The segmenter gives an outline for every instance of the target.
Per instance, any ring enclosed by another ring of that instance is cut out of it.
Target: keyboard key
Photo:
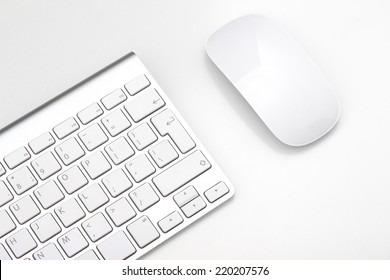
[[[24,166],[8,176],[7,179],[10,184],[16,193],[19,195],[25,192],[33,187],[38,184],[38,182],[33,175],[28,167]]]
[[[150,127],[147,123],[143,123],[132,130],[128,133],[128,136],[139,151],[145,148],[156,141],[157,141],[157,137]]]
[[[48,152],[43,155],[32,162],[31,164],[35,171],[37,173],[41,180],[44,180],[61,170],[61,166],[57,161],[51,152]]]
[[[114,137],[116,136],[131,126],[130,122],[128,120],[121,110],[118,109],[105,117],[103,117],[101,121],[111,136]]]
[[[81,111],[77,115],[82,124],[86,125],[87,124],[103,114],[103,110],[101,108],[97,103],[94,103],[89,106]]]
[[[23,228],[11,236],[6,239],[6,242],[8,246],[16,258],[20,258],[37,247],[37,244],[29,232],[26,228]]]
[[[134,150],[131,147],[127,141],[124,137],[121,137],[116,140],[105,147],[105,150],[115,165],[117,165],[123,162],[135,154]]]
[[[108,174],[104,179],[103,177],[102,182],[111,195],[112,197],[116,197],[132,187],[132,183],[126,175],[124,171],[122,169],[118,169]]]
[[[67,166],[74,162],[80,158],[85,155],[85,153],[75,138],[70,138],[56,147],[55,150],[57,154],[63,163],[63,164]]]
[[[21,224],[23,224],[40,214],[40,210],[33,200],[30,195],[26,195],[14,203],[10,205],[10,209],[13,214],[18,222]]]
[[[58,176],[58,180],[62,186],[68,194],[71,194],[88,184],[88,181],[78,166],[73,166]]]
[[[59,207],[55,208],[55,212],[57,216],[61,222],[64,226],[65,227],[69,227],[86,216],[84,212],[80,206],[74,198],[72,198],[62,203]]]
[[[160,237],[160,235],[147,216],[143,216],[139,218],[139,219],[127,226],[127,229],[140,248],[144,248],[145,247]]]
[[[129,239],[123,231],[119,231],[112,235],[97,246],[98,250],[105,260],[124,260],[128,258],[133,255],[136,251],[135,247],[132,244]]]
[[[206,204],[200,196],[199,196],[193,200],[182,207],[181,209],[187,218],[189,218],[191,217],[206,207]]]
[[[62,231],[60,227],[52,215],[52,214],[49,213],[41,217],[32,223],[31,224],[30,226],[32,230],[35,234],[40,242],[43,243],[45,242]]]
[[[130,220],[134,217],[136,216],[136,212],[135,212],[126,198],[121,198],[106,208],[106,211],[108,215],[116,226],[118,227],[122,225]]]
[[[54,243],[50,243],[38,251],[33,254],[33,258],[36,260],[64,260],[63,256],[62,255]]]
[[[2,164],[0,162],[0,176],[4,175],[6,172],[6,171]]]
[[[147,209],[158,202],[160,200],[158,196],[155,192],[152,187],[149,183],[145,183],[130,193],[129,196],[134,203],[138,209],[141,212]]]
[[[163,196],[167,196],[173,192],[211,168],[211,165],[205,157],[201,151],[197,150],[161,173],[152,179],[154,183],[160,192]]]
[[[55,140],[52,135],[48,132],[45,133],[39,136],[33,140],[29,142],[29,146],[35,155],[41,152],[51,146],[55,143]]]
[[[89,187],[79,194],[79,197],[82,202],[86,208],[89,212],[93,212],[94,211],[105,204],[109,201],[109,199],[102,189],[99,184],[93,184],[93,185]]]
[[[165,105],[166,104],[154,88],[151,88],[144,91],[134,99],[126,103],[125,108],[128,113],[134,122],[138,122],[145,118]]]
[[[92,242],[95,242],[99,240],[108,234],[112,231],[112,228],[105,218],[102,213],[99,213],[82,223],[82,226],[85,231]]]
[[[31,158],[31,156],[25,147],[21,147],[5,157],[4,160],[7,165],[10,169],[13,169],[26,161]]]
[[[0,246],[0,260],[12,260],[11,256],[8,253],[5,248],[1,243]]]
[[[6,185],[3,181],[0,181],[0,207],[6,204],[12,200],[14,198],[12,194],[9,190]]]
[[[177,156],[179,156],[168,140],[163,140],[163,141],[159,143],[152,147],[149,151],[149,153],[157,165],[157,166],[161,168],[164,167],[179,157]]]
[[[55,181],[49,181],[34,191],[34,194],[37,199],[41,205],[44,209],[47,209],[51,207],[66,197],[64,195],[58,187]]]
[[[79,125],[74,118],[69,118],[52,129],[57,137],[58,138],[61,140],[75,131],[79,129],[80,126]]]
[[[182,125],[170,109],[166,109],[151,119],[151,121],[160,134],[162,136],[169,135],[172,140],[176,145],[182,153],[186,153],[195,147],[195,143],[194,142]]]
[[[68,232],[58,238],[57,240],[61,247],[69,258],[73,257],[84,249],[88,247],[89,244],[82,234],[78,228],[74,228]]]
[[[110,110],[126,100],[127,98],[127,97],[121,89],[116,89],[116,90],[102,98],[101,101],[106,109],[109,110]]]
[[[211,203],[215,202],[217,200],[222,197],[230,191],[224,182],[219,182],[219,183],[210,188],[211,189],[206,190],[204,194],[208,201]]]
[[[6,235],[12,231],[16,228],[16,225],[14,223],[6,210],[1,210],[0,213],[0,238],[4,237]]]
[[[186,204],[194,199],[199,195],[198,193],[193,186],[190,186],[188,187],[179,193],[174,196],[174,199],[177,205],[180,207],[184,206]]]
[[[147,157],[146,155],[140,155],[132,161],[130,163],[126,164],[126,168],[137,183],[143,180],[155,172],[155,168]]]
[[[176,227],[183,222],[183,219],[180,214],[176,211],[174,211],[166,217],[159,221],[158,224],[161,230],[165,233],[169,232],[171,230]]]
[[[111,165],[110,164],[101,152],[99,151],[100,152],[96,152],[81,162],[82,165],[85,170],[92,180],[93,180],[99,177],[111,169]]]
[[[95,149],[104,143],[108,141],[108,138],[103,131],[99,125],[95,123],[90,126],[78,134],[81,140],[85,146],[88,150],[89,151],[91,151]]]
[[[75,259],[80,260],[99,260],[99,258],[95,252],[93,251],[95,250],[89,250],[87,251]]]
[[[150,81],[147,79],[145,75],[140,75],[137,77],[125,84],[125,88],[130,95],[134,95],[136,94],[150,85]]]

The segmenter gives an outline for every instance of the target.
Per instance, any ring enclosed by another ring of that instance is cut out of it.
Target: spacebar
[[[206,171],[211,168],[211,165],[205,157],[201,151],[197,150],[166,170],[155,177],[152,180],[160,192],[164,197],[170,194],[187,183],[200,175]]]

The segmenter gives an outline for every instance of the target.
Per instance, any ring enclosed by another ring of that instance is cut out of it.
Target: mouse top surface
[[[340,108],[338,100],[332,87],[315,64],[295,40],[266,17],[258,15],[248,15],[235,20],[218,29],[207,41],[206,50],[211,59],[243,96],[275,136],[284,143],[291,146],[302,146],[315,141],[331,130],[339,118]]]

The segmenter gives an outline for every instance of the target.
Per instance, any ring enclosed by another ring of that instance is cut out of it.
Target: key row
[[[174,121],[175,117],[170,117],[173,121],[165,123],[160,119],[165,119],[167,114],[172,115],[170,110],[166,110],[151,120],[156,123],[156,127],[160,132],[161,136],[169,134],[178,147],[183,153],[195,147],[195,144],[178,121]],[[75,138],[71,138],[56,147],[55,150],[64,165],[69,165],[84,156],[85,152],[78,143]],[[91,151],[108,141],[108,138],[98,124],[95,123],[78,134],[80,139],[86,148]],[[141,150],[157,140],[157,137],[146,122],[128,133],[129,138],[131,139],[138,150]],[[44,157],[41,157],[37,160],[33,161],[32,165],[41,179],[44,180],[52,175],[61,169],[61,167],[51,153],[47,153]],[[130,156],[135,152],[122,140],[109,145],[106,150],[113,160],[115,164],[119,164],[125,158]],[[22,147],[12,154],[13,162],[17,159],[18,165],[31,157],[26,149]],[[131,123],[126,123],[123,121],[116,125],[111,126],[116,135],[129,127]],[[159,159],[155,162],[161,167],[169,164]],[[105,122],[111,123],[110,116],[106,116]],[[120,152],[122,153],[121,158],[116,155]],[[170,127],[167,131],[163,126]],[[152,156],[156,154],[154,150]],[[124,114],[118,111],[120,115]],[[172,125],[175,123],[179,125]]]
[[[29,146],[34,154],[38,154],[55,143],[55,140],[48,131],[29,142]],[[10,169],[13,169],[21,164],[31,158],[31,156],[25,147],[21,147],[4,158],[5,162]],[[70,118],[53,128],[53,131],[59,140],[64,139],[64,138],[80,128],[80,127],[74,118]],[[86,125],[104,113],[99,104],[94,103],[77,114],[77,116],[82,124]],[[118,89],[100,100],[108,111],[121,103],[128,98],[121,89]],[[149,81],[145,75],[141,75],[124,85],[130,95],[134,95],[150,85]],[[154,89],[148,93],[146,98],[144,97],[136,102],[136,104],[129,107],[142,105],[149,105],[147,98],[153,98],[152,104],[157,105],[154,101],[158,99],[161,100],[162,107],[165,103]],[[128,121],[123,118],[119,113],[119,110],[101,121],[107,123],[115,119],[116,123],[122,126],[126,126]],[[140,114],[140,110],[129,109],[130,116],[135,114],[137,116],[147,114],[146,110]],[[118,132],[119,128],[112,130],[112,125],[106,127],[110,134],[114,137]],[[0,177],[6,172],[0,162]]]
[[[195,144],[181,125],[175,118],[170,110],[167,109],[152,119],[152,123],[157,123],[156,127],[159,131],[161,135],[169,135],[173,140],[182,152],[186,152],[195,147]],[[64,165],[69,165],[86,154],[75,138],[71,138],[54,148]],[[51,152],[33,161],[32,165],[41,180],[45,180],[60,170],[61,167]],[[93,124],[79,134],[80,139],[90,152],[109,140],[98,124]],[[127,134],[139,151],[157,140],[157,137],[146,122]],[[115,164],[119,164],[134,154],[133,150],[124,138],[120,138],[104,148]],[[157,165],[161,168],[165,166],[178,157],[172,146],[167,142],[163,142],[160,146],[149,152]],[[26,184],[14,183],[21,186],[17,188],[17,194],[23,193],[37,184],[28,168],[25,167],[19,175],[25,178],[31,178],[27,182],[21,181]],[[19,157],[18,162],[23,162],[31,157],[26,148],[19,148],[16,154],[14,152],[12,157]],[[127,126],[113,126],[113,130],[120,132],[129,127]],[[167,118],[167,114],[172,117],[165,123],[161,120]],[[170,126],[169,130],[161,128]],[[21,161],[21,155],[25,157]],[[110,118],[105,118],[109,122]],[[179,125],[172,125],[174,123]]]
[[[190,186],[174,196],[175,202],[181,209],[188,219],[204,208],[206,205],[193,186]],[[149,183],[146,183],[129,193],[129,197],[141,213],[158,202],[160,199]],[[40,214],[40,210],[30,196],[25,196],[10,206],[11,211],[19,223],[23,224]],[[135,217],[136,213],[125,198],[122,198],[106,208],[106,212],[116,226],[120,226]],[[65,227],[69,227],[81,219],[85,217],[85,214],[75,199],[70,199],[55,210],[56,214]],[[79,195],[81,201],[89,212],[93,212],[108,202],[109,198],[104,193],[99,184],[94,184]],[[205,192],[206,198],[212,203],[230,191],[222,181]],[[1,227],[0,228],[0,238],[15,229],[17,227],[4,209],[0,214]],[[38,237],[41,242],[47,241]]]
[[[152,179],[157,188],[164,197],[173,192],[211,168],[211,165],[200,151],[196,151],[175,164]],[[58,180],[68,194],[72,194],[88,184],[88,180],[78,166],[74,166],[59,175]],[[96,179],[111,170],[112,166],[101,152],[96,152],[81,162],[81,165],[92,180]],[[106,176],[102,180],[103,185],[107,188],[112,197],[116,197],[132,187],[132,183],[122,169],[117,169]],[[136,183],[139,183],[157,171],[146,155],[142,154],[125,165],[126,168]],[[33,192],[44,209],[48,209],[60,201],[65,197],[54,181],[49,181]],[[17,194],[21,194],[30,189],[38,184],[28,167],[23,167],[7,178]],[[149,150],[155,163],[162,168],[179,157],[168,140],[164,140]],[[3,181],[0,181],[0,207],[13,199],[13,196]],[[38,167],[43,174],[56,172],[61,169],[54,164],[46,164],[41,163]]]
[[[211,166],[200,151],[196,151],[154,178],[152,178],[162,195],[172,192],[201,174],[211,167]],[[11,205],[10,209],[19,223],[23,224],[40,214],[40,210],[33,200],[30,195],[23,197]],[[54,181],[50,181],[33,192],[43,208],[47,209],[65,198],[63,194]],[[109,201],[109,199],[101,188],[99,184],[94,184],[79,194],[79,198],[89,212],[92,212]],[[145,183],[129,194],[134,203],[141,212],[147,209],[159,201],[159,198],[149,183]],[[70,194],[78,190],[89,183],[78,166],[74,166],[59,176],[58,177],[59,181],[66,191]],[[122,169],[118,169],[104,178],[102,182],[112,196],[115,197],[132,187],[132,184]],[[66,228],[70,226],[85,216],[85,214],[74,199],[58,208],[56,212]],[[145,155],[141,155],[125,166],[137,182],[145,178],[156,171]],[[100,151],[87,158],[82,164],[92,179],[112,168]],[[3,182],[0,185],[0,191],[9,202],[13,197]],[[164,188],[164,182],[168,180],[173,182],[168,192]],[[64,209],[68,206],[70,214],[63,215]],[[170,177],[176,177],[175,181]],[[103,159],[104,164],[100,163]]]
[[[137,123],[164,106],[165,102],[154,88],[150,88],[129,102],[123,107],[132,120]],[[122,110],[123,109],[118,109],[107,115],[101,119],[101,122],[107,130],[110,135],[114,137],[131,126],[130,122]],[[84,126],[95,120],[104,114],[103,110],[98,103],[94,103],[89,106],[77,114],[80,121]],[[53,130],[58,139],[63,139],[79,129],[80,127],[76,120],[72,117],[56,126]]]
[[[150,120],[162,136],[169,135],[181,152],[184,154],[196,146],[194,142],[174,115],[171,110],[167,109]],[[95,123],[78,134],[80,139],[88,151],[92,151],[104,143],[108,141],[108,137],[104,133],[99,124]],[[132,126],[120,109],[113,113],[103,118],[102,122],[111,136],[115,136]],[[81,157],[85,154],[74,138],[70,138],[73,140],[69,140],[56,147],[56,151],[64,164],[68,165]],[[156,136],[146,123],[129,132],[129,136],[139,151],[141,150],[156,140]],[[13,169],[32,157],[25,147],[21,147],[6,157],[4,159],[10,169]],[[54,144],[56,140],[47,132],[32,141],[30,146],[36,152],[40,152]],[[57,133],[68,127],[68,135],[80,127],[72,117],[57,127]],[[6,172],[4,168],[1,164],[0,169],[0,176]],[[159,100],[163,99],[154,99],[154,101]],[[138,106],[133,107],[138,109]]]
[[[77,116],[80,122],[85,125],[91,122],[105,113],[98,103],[93,103],[78,113]],[[101,101],[104,107],[108,110],[112,109],[126,100],[127,100],[127,97],[121,89],[116,89],[116,90],[102,98]],[[62,139],[79,129],[79,126],[74,118],[69,118],[69,119],[58,125],[53,129],[54,132],[59,139]],[[140,75],[126,84],[125,87],[130,95],[134,95],[146,88],[151,84],[145,75]],[[156,93],[158,96],[157,92],[153,89]],[[102,120],[103,123],[106,120]]]
[[[113,235],[97,246],[98,250],[105,259],[124,259],[129,257],[137,251],[130,241],[122,231]],[[161,236],[147,216],[143,216],[127,226],[127,230],[140,248],[145,247]],[[174,196],[174,200],[188,218],[205,208],[206,204],[193,186],[190,186]],[[56,239],[68,257],[73,257],[90,245],[78,228],[74,228],[62,236]],[[111,233],[113,229],[102,213],[98,213],[82,223],[82,227],[91,241],[96,242]],[[61,229],[51,214],[46,214],[30,225],[31,228],[41,243],[45,242],[61,232]],[[19,258],[37,247],[37,244],[29,233],[27,229],[23,229],[6,239],[6,241],[15,256]],[[129,203],[124,197],[117,201],[106,208],[106,212],[116,226],[120,226],[129,221],[137,215]],[[183,219],[177,211],[175,211],[162,219],[157,224],[165,234],[182,223]],[[54,243],[50,243],[40,250],[33,254],[34,259],[64,259]],[[229,190],[224,182],[220,182],[205,192],[206,198],[212,203],[226,194]],[[154,190],[138,189],[132,192],[129,196],[140,197],[147,197],[151,195],[144,194]],[[91,250],[80,256],[80,259],[95,259],[99,257]],[[4,215],[9,215],[4,210],[0,214],[1,224],[13,223],[8,216],[9,221]],[[118,241],[123,245],[121,250],[112,251],[110,245],[116,244]],[[0,248],[0,259],[7,259],[9,256],[4,248]],[[59,210],[64,213],[69,210],[68,208]],[[151,205],[156,202],[150,202]],[[140,205],[133,201],[138,206]]]
[[[38,184],[38,182],[28,167],[24,166],[6,178],[9,182],[17,194],[20,195]],[[96,179],[111,169],[112,167],[106,158],[100,151],[93,154],[80,163],[92,180]],[[45,180],[61,170],[62,168],[50,151],[32,162],[31,165],[41,180]],[[69,195],[70,194],[89,183],[77,166],[70,169],[59,175],[58,179]],[[115,164],[119,164],[135,154],[135,153],[125,138],[121,137],[105,147],[106,152]],[[157,165],[161,168],[165,166],[177,158],[178,155],[170,143],[166,139],[152,148],[149,153]],[[127,165],[129,171],[137,183],[156,171],[147,158],[144,156],[136,158],[132,163]],[[84,152],[74,138],[71,138],[56,148],[59,156],[67,164],[84,155]],[[4,182],[0,181],[0,195],[3,190],[6,195],[0,197],[0,207],[14,198],[6,189]],[[76,180],[69,180],[69,172],[72,176]]]
[[[98,245],[97,249],[105,259],[123,259],[127,258],[136,252],[136,249],[123,231],[119,231]],[[143,248],[161,236],[147,216],[143,216],[127,226],[127,230],[140,249]],[[74,228],[57,238],[58,243],[68,258],[72,258],[89,246],[89,243],[82,233],[79,228]],[[35,249],[38,245],[27,228],[23,228],[5,240],[6,243],[16,258],[20,258]],[[102,213],[98,213],[80,225],[92,242],[96,242],[111,233],[113,229]],[[51,214],[47,214],[31,225],[32,229],[42,243],[42,236],[46,236],[43,242],[53,237],[61,232],[61,229],[55,221]],[[59,260],[64,259],[57,247],[54,243],[49,243],[41,249],[37,251],[33,254],[33,258],[37,260]],[[80,259],[96,259],[97,255],[93,251],[80,255]],[[0,259],[11,259],[4,247],[0,243]],[[39,236],[36,232],[40,232]]]

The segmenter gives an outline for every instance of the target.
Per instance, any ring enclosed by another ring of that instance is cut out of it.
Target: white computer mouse
[[[210,58],[238,90],[276,137],[285,144],[292,146],[303,146],[319,139],[334,127],[340,115],[340,106],[336,95],[331,85],[311,59],[292,37],[266,17],[258,15],[248,15],[235,20],[227,24],[214,33],[209,39],[206,46],[206,50]]]

